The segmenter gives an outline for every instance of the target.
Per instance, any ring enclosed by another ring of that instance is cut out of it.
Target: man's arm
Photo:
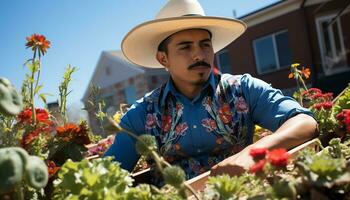
[[[135,148],[136,139],[131,136],[127,133],[122,131],[116,134],[115,140],[111,147],[107,151],[104,156],[114,156],[115,160],[120,163],[122,168],[127,170],[131,172],[136,164],[140,157],[138,153]],[[142,98],[132,106],[122,118],[120,124],[121,127],[132,132],[137,135],[145,134],[145,128],[144,130],[145,124],[145,105]]]
[[[264,137],[255,143],[248,146],[239,153],[228,158],[213,167],[212,172],[213,175],[227,173],[234,175],[235,171],[239,173],[253,165],[254,163],[249,153],[250,149],[255,148],[266,148],[270,149],[279,148],[283,148],[290,149],[311,139],[317,136],[316,130],[317,128],[317,124],[310,111],[302,107],[293,99],[282,94],[281,91],[273,88],[268,84],[261,80],[254,78],[249,75],[244,75],[241,79],[241,87],[244,97],[249,105],[251,115],[254,122],[274,132],[274,134]]]
[[[250,149],[257,148],[269,148],[267,149],[283,148],[290,149],[307,141],[317,136],[317,123],[314,118],[308,115],[304,114],[299,114],[289,119],[273,134],[267,136],[261,139],[255,143],[248,146],[240,152],[224,160],[213,167],[210,175],[214,176],[217,175],[226,173],[232,176],[240,174],[251,167],[254,163],[253,159],[249,154]]]

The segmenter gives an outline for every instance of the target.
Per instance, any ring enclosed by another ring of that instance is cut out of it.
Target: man
[[[238,20],[216,17],[206,17],[199,3],[195,0],[171,0],[160,10],[156,20],[144,23],[136,27],[127,34],[122,43],[122,49],[125,56],[133,63],[148,67],[163,67],[170,73],[170,79],[166,84],[146,95],[135,103],[121,120],[121,126],[139,135],[144,134],[150,134],[156,137],[160,154],[172,164],[178,165],[184,169],[188,179],[210,170],[212,175],[225,173],[233,175],[249,168],[254,163],[248,153],[251,148],[271,148],[283,147],[289,149],[306,141],[316,136],[316,121],[310,116],[311,112],[303,108],[291,98],[282,95],[280,91],[273,88],[263,81],[253,78],[249,75],[235,76],[229,74],[217,75],[212,74],[214,54],[240,36],[246,30],[246,25]],[[112,147],[106,152],[106,156],[113,155],[121,163],[121,167],[131,171],[139,158],[134,146],[135,140],[125,133],[118,133]],[[252,144],[252,139],[255,123],[275,132]]]

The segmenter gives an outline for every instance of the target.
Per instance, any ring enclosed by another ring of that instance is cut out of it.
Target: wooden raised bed
[[[202,191],[205,189],[205,185],[209,177],[210,173],[210,171],[208,171],[198,176],[186,181],[195,191]],[[318,147],[317,144],[318,139],[316,138],[315,138],[300,145],[288,151],[291,156],[293,157],[297,155],[297,153],[307,147],[317,148]]]

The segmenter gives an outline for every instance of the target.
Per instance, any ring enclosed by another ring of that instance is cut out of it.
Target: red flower
[[[313,95],[319,93],[323,94],[322,93],[322,91],[320,89],[316,88],[311,88],[307,90],[301,93],[303,94],[300,94],[304,97],[308,98],[309,96],[309,98]]]
[[[29,37],[26,38],[27,42],[25,45],[28,47],[26,48],[32,48],[32,52],[33,50],[34,52],[38,50],[40,55],[41,53],[43,56],[50,47],[50,41],[46,40],[46,37],[44,35],[34,34]]]
[[[206,127],[207,131],[210,132],[211,132],[217,129],[217,125],[215,120],[211,119],[206,118],[208,119],[203,119],[202,122],[202,126]]]
[[[279,167],[283,167],[287,165],[288,164],[288,160],[290,156],[288,152],[284,149],[280,148],[281,149],[275,149],[267,153],[267,160],[273,165]]]
[[[326,110],[328,110],[332,108],[333,104],[332,102],[320,102],[322,103],[318,103],[314,104],[314,108],[317,110],[321,110],[322,108]]]
[[[155,115],[153,114],[149,114],[151,113],[147,114],[146,121],[146,128],[148,129],[152,129],[156,127],[157,123],[157,119]]]
[[[164,132],[168,132],[170,130],[171,126],[172,119],[170,115],[163,115],[162,118],[162,129]]]
[[[266,148],[253,148],[255,149],[251,149],[249,153],[254,159],[260,159],[264,158],[267,153],[268,153],[268,149]]]
[[[232,115],[229,104],[225,103],[224,102],[223,106],[218,109],[218,113],[221,120],[224,124],[226,124],[230,123],[232,119]]]
[[[323,104],[323,108],[327,110],[332,108],[333,104],[332,102],[324,102]]]
[[[345,128],[348,134],[349,132],[350,134],[350,109],[344,109],[338,114],[337,114],[336,118],[340,121],[341,125],[343,125]]]
[[[262,172],[266,162],[266,160],[262,159],[264,160],[260,160],[252,166],[250,167],[249,172],[257,174],[256,173]]]
[[[182,135],[188,128],[188,127],[187,123],[180,123],[182,124],[178,124],[175,129],[175,133],[178,134]]]
[[[57,167],[55,163],[56,162],[50,161],[47,162],[49,176],[51,177],[55,175],[60,168],[61,167]]]
[[[50,118],[49,114],[45,109],[37,108],[35,110],[36,114],[37,122],[41,122],[46,124],[49,125],[52,123],[49,118]],[[28,124],[32,123],[32,109],[30,108],[25,108],[18,116],[19,122],[22,123],[28,123]]]
[[[333,93],[329,92],[328,93],[324,93],[322,97],[326,100],[324,101],[331,101],[333,98]]]
[[[25,149],[28,149],[28,145],[29,147],[30,145],[41,133],[45,133],[45,134],[49,133],[51,129],[49,128],[51,127],[46,126],[45,127],[41,127],[37,128],[36,129],[32,131],[27,134],[23,135],[21,142],[21,146]]]
[[[179,103],[176,103],[176,112],[178,112],[178,111],[183,109],[183,105]]]

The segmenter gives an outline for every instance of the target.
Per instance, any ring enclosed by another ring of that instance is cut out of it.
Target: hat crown
[[[156,19],[169,18],[173,17],[177,17],[189,15],[198,15],[205,16],[204,10],[197,0],[169,0],[167,4],[160,10],[156,16]]]

